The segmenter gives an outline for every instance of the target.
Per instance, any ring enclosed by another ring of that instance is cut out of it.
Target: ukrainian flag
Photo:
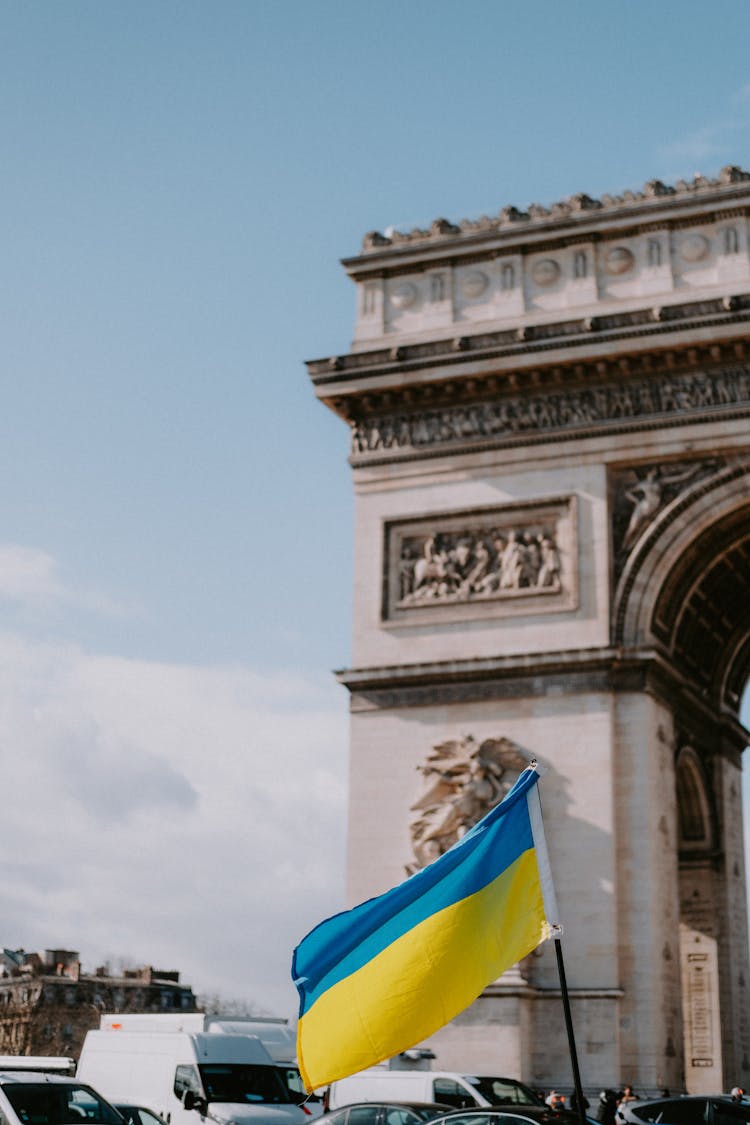
[[[392,890],[317,925],[293,951],[292,975],[300,997],[297,1047],[299,1068],[308,1091],[365,1068],[410,1048],[446,1024],[471,1003],[485,987],[559,929],[536,785],[539,775],[534,767],[524,771],[509,794],[447,852]]]

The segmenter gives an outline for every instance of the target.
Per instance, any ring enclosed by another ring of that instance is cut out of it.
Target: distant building
[[[111,975],[108,966],[97,967],[92,975],[84,974],[78,951],[48,949],[38,953],[4,949],[0,955],[0,1054],[35,1055],[69,1055],[77,1058],[87,1031],[98,1026],[101,1012],[143,1012],[196,1011],[196,1001],[192,989],[179,983],[179,972],[158,970],[150,966],[122,971],[121,975]]]

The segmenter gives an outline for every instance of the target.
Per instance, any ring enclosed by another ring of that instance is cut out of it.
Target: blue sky
[[[286,969],[291,942],[341,901],[346,769],[346,699],[328,672],[349,658],[352,514],[346,428],[314,400],[302,361],[347,349],[353,326],[353,290],[337,260],[358,250],[364,231],[473,216],[584,191],[594,195],[750,162],[749,12],[745,0],[676,4],[429,2],[92,2],[0,2],[0,313],[3,479],[0,548],[0,741],[5,778],[21,787],[34,775],[42,816],[19,809],[3,856],[15,869],[1,899],[5,944],[80,947],[86,961],[120,956],[178,966],[198,990],[243,995],[286,1015],[294,1006]],[[218,957],[211,904],[226,927],[243,936]],[[300,827],[316,864],[300,871]],[[197,872],[209,889],[193,902]]]

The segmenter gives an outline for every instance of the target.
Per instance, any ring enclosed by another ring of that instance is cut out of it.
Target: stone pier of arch
[[[731,166],[715,177],[596,199],[584,196],[460,224],[438,220],[425,230],[366,235],[361,253],[343,262],[357,292],[354,340],[350,351],[307,364],[317,396],[351,427],[351,467],[356,498],[354,628],[351,666],[338,675],[350,692],[351,738],[348,893],[351,904],[382,891],[450,844],[446,811],[471,761],[481,757],[497,797],[524,760],[536,758],[544,769],[541,800],[564,931],[564,947],[583,1082],[588,1089],[631,1082],[641,1091],[716,1091],[750,1083],[750,989],[741,794],[741,757],[748,738],[738,714],[750,662],[750,176]],[[570,1070],[554,953],[543,947],[488,988],[466,1012],[429,1040],[441,1068],[511,1073],[537,1086],[570,1086]]]

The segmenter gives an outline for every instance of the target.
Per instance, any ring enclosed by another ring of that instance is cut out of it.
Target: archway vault
[[[742,693],[750,671],[750,461],[744,459],[722,464],[665,505],[635,543],[620,576],[615,595],[613,615],[613,642],[627,651],[653,647],[661,651],[688,682],[697,697],[727,716],[738,720]]]
[[[686,1083],[692,1093],[720,1083],[723,1066],[729,1066],[736,1040],[726,1030],[735,1017],[740,1025],[745,1004],[745,974],[736,970],[746,959],[746,916],[741,827],[740,755],[749,738],[740,720],[741,697],[750,672],[750,460],[746,457],[712,457],[638,468],[636,485],[619,493],[630,501],[630,521],[625,531],[615,503],[613,545],[619,570],[613,606],[613,641],[625,653],[653,659],[669,669],[669,707],[672,717],[679,905],[680,959]],[[749,1061],[741,1051],[741,1066]]]

